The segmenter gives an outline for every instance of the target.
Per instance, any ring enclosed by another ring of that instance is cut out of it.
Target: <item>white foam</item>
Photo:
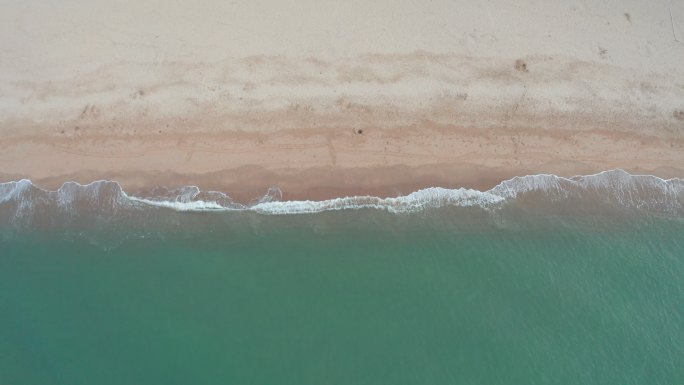
[[[0,184],[0,209],[9,207],[16,218],[30,212],[52,208],[64,213],[86,207],[88,211],[113,212],[124,210],[139,210],[147,208],[169,209],[180,212],[248,211],[271,215],[306,214],[353,209],[372,209],[383,210],[393,213],[404,213],[448,206],[495,208],[533,192],[541,192],[546,199],[554,200],[573,198],[598,197],[625,207],[652,210],[674,214],[684,214],[684,179],[675,178],[666,180],[650,175],[632,175],[622,170],[613,170],[590,175],[565,178],[550,174],[528,175],[504,181],[488,191],[465,189],[426,188],[404,196],[385,198],[366,196],[343,197],[319,201],[280,201],[282,195],[277,188],[271,188],[265,196],[248,205],[237,204],[226,194],[214,191],[202,192],[197,186],[187,186],[176,189],[158,188],[147,196],[130,196],[123,191],[118,183],[110,181],[98,181],[85,185],[72,182],[65,183],[56,191],[43,190],[35,186],[28,180]],[[0,210],[0,216],[7,211]]]
[[[489,193],[466,189],[426,188],[401,197],[381,198],[369,196],[359,196],[338,198],[320,201],[295,201],[262,203],[249,207],[250,210],[265,214],[303,214],[350,209],[380,209],[395,213],[420,211],[429,208],[436,208],[444,206],[460,206],[464,207],[475,206],[486,207],[500,202],[504,199]]]
[[[195,212],[218,211],[224,211],[235,210],[234,208],[222,206],[219,203],[210,201],[206,202],[201,200],[195,201],[189,201],[185,202],[179,201],[155,200],[133,197],[129,197],[130,201],[139,202],[151,206],[170,209],[181,212]]]

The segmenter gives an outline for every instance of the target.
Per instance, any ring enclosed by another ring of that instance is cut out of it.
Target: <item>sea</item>
[[[597,384],[684,384],[684,181],[614,170],[592,175],[564,178],[553,175],[533,175],[508,179],[489,191],[431,188],[394,198],[348,197],[324,201],[282,201],[276,188],[248,205],[235,203],[225,192],[200,191],[197,187],[158,188],[144,196],[129,195],[115,181],[99,181],[86,185],[69,182],[52,192],[24,180],[0,184],[0,384],[245,384],[322,385],[341,384]]]

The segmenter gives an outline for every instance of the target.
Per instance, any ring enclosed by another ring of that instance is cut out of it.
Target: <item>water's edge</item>
[[[351,209],[377,209],[395,213],[412,212],[445,206],[495,208],[536,194],[538,199],[557,201],[572,199],[595,199],[627,208],[640,209],[677,216],[684,214],[684,179],[679,178],[665,179],[650,175],[633,175],[619,169],[589,175],[583,175],[567,178],[549,174],[528,175],[505,180],[490,190],[484,191],[463,188],[451,189],[436,187],[419,190],[404,196],[384,198],[369,196],[352,196],[319,201],[280,201],[282,194],[278,188],[272,188],[261,198],[247,205],[234,202],[227,193],[215,191],[201,191],[197,186],[188,186],[172,189],[161,187],[153,189],[147,196],[128,195],[117,182],[106,180],[97,181],[84,185],[74,182],[66,182],[58,189],[53,191],[40,188],[27,179],[0,184],[0,218],[4,222],[38,213],[92,211],[102,214],[121,210],[168,209],[181,212],[234,211],[250,211],[262,214],[311,214],[327,211]]]

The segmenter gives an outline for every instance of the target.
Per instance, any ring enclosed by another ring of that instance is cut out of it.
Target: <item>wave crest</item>
[[[632,175],[622,170],[613,170],[590,175],[567,178],[546,174],[517,177],[502,182],[488,191],[465,189],[426,188],[404,196],[387,198],[364,196],[345,197],[319,201],[281,201],[282,193],[276,188],[269,189],[266,195],[247,205],[235,202],[225,193],[214,191],[203,192],[197,186],[189,186],[173,189],[159,187],[135,196],[127,194],[118,183],[111,181],[98,181],[85,185],[72,182],[65,183],[56,191],[44,190],[34,185],[28,180],[0,183],[0,225],[34,223],[106,221],[115,218],[138,216],[148,210],[172,210],[180,212],[247,211],[263,214],[308,214],[336,210],[359,209],[375,209],[398,213],[412,212],[448,206],[494,209],[513,203],[588,200],[624,207],[674,215],[684,215],[684,179],[675,178],[666,180],[651,175]]]

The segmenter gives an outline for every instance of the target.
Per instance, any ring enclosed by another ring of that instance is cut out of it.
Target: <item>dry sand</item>
[[[0,181],[28,178],[51,189],[68,180],[114,179],[130,192],[160,184],[174,186],[189,184],[224,191],[241,201],[251,200],[273,185],[282,188],[286,199],[319,198],[355,194],[398,195],[428,186],[488,188],[505,178],[528,173],[585,174],[619,167],[634,173],[684,177],[684,28],[684,1],[525,1],[349,2],[305,1],[290,2],[156,1],[72,1],[49,2],[8,0],[0,17]]]

